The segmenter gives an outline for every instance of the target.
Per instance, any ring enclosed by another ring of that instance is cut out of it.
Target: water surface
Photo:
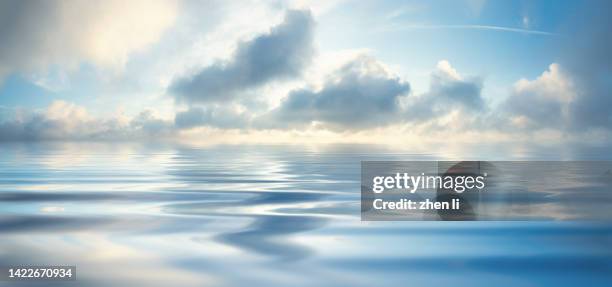
[[[247,286],[489,286],[610,286],[612,282],[612,225],[602,222],[363,222],[360,218],[360,160],[422,160],[455,159],[503,160],[512,159],[579,160],[611,159],[607,148],[560,148],[478,147],[427,153],[365,145],[294,146],[247,146],[229,145],[204,147],[164,144],[109,143],[4,143],[0,148],[0,265],[77,265],[78,281],[31,284],[38,286]]]

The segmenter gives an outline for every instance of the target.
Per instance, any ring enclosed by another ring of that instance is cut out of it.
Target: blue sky
[[[608,53],[610,45],[609,4],[605,1],[505,1],[468,0],[462,1],[234,1],[133,1],[126,5],[118,1],[3,1],[0,11],[3,21],[0,46],[0,139],[104,139],[149,137],[230,138],[242,137],[251,138],[318,138],[366,141],[373,134],[385,139],[400,131],[408,137],[433,138],[452,133],[462,137],[477,134],[490,139],[545,137],[549,140],[575,138],[610,139],[610,69]]]

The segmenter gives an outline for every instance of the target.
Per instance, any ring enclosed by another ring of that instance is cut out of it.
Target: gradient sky
[[[182,137],[197,139],[246,137],[251,138],[293,139],[302,137],[375,141],[400,134],[414,138],[442,138],[452,134],[465,138],[479,135],[486,140],[542,137],[548,140],[569,139],[609,141],[612,124],[611,18],[609,1],[503,1],[469,0],[461,1],[128,1],[4,1],[0,2],[0,140],[171,138]]]

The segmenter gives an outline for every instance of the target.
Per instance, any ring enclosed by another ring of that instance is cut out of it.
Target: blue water
[[[246,146],[232,145],[197,147],[171,144],[100,143],[0,143],[0,265],[77,265],[77,282],[12,283],[19,286],[401,286],[612,286],[612,223],[596,222],[361,222],[360,217],[360,160],[422,160],[455,159],[504,160],[513,159],[566,160],[610,159],[609,148],[499,147],[439,148],[426,152],[367,145],[320,145]]]

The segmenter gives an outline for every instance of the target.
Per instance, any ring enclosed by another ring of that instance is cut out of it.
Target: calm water
[[[612,153],[606,148],[562,148],[476,147],[469,149],[447,149],[443,152],[415,153],[374,146],[219,146],[199,148],[176,145],[62,143],[32,144],[0,144],[0,265],[77,265],[77,282],[42,283],[35,286],[212,286],[502,286],[612,286],[612,224],[577,222],[361,222],[359,200],[360,161],[364,160],[509,159],[583,160],[610,159]]]

